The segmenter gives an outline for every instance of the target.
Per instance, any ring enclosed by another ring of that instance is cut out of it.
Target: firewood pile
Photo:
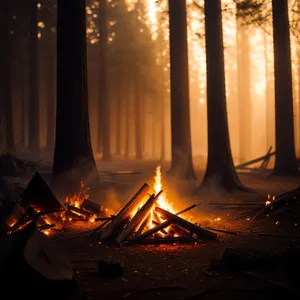
[[[113,243],[125,245],[131,245],[136,244],[143,245],[185,243],[196,243],[200,241],[211,241],[216,240],[217,235],[213,232],[190,222],[184,219],[183,215],[198,205],[197,203],[177,213],[173,213],[164,208],[159,204],[162,196],[163,191],[161,190],[156,193],[148,194],[150,190],[150,186],[146,182],[136,193],[136,194],[122,205],[116,214],[112,216],[102,223],[93,233],[99,232],[102,242],[107,243]]]
[[[59,202],[47,184],[38,172],[36,172],[27,186],[23,191],[16,201],[9,202],[6,206],[1,208],[0,215],[0,219],[2,222],[1,235],[10,234],[20,230],[30,223],[35,222],[37,226],[37,229],[47,235],[50,235],[50,230],[65,231],[64,223],[69,222],[80,221],[87,222],[94,222],[97,217],[97,221],[101,221],[105,214],[103,210],[101,211],[100,206],[88,199],[88,189],[81,183],[79,194],[73,194],[67,196],[65,206]]]

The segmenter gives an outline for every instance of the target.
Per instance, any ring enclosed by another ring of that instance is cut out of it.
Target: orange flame
[[[76,193],[70,194],[66,196],[65,202],[77,208],[80,208],[84,201],[89,198],[89,194],[88,193],[89,189],[85,187],[85,185],[83,181],[81,181],[80,184],[80,189],[79,193]]]

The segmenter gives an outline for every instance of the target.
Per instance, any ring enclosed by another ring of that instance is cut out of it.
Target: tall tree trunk
[[[99,69],[100,73],[99,90],[99,96],[100,120],[98,123],[98,151],[100,151],[102,141],[102,159],[106,161],[111,161],[110,128],[110,108],[108,96],[107,68],[107,42],[108,38],[107,29],[107,0],[103,0],[100,4],[99,11],[100,9],[100,64]]]
[[[87,80],[86,36],[86,18],[85,1],[81,0],[58,0],[57,17],[57,97],[56,120],[56,136],[53,167],[53,182],[56,187],[61,189],[63,193],[75,191],[80,187],[80,180],[84,180],[91,191],[98,191],[99,185],[99,180],[91,145],[88,105]]]
[[[171,168],[168,173],[179,179],[194,179],[196,178],[193,167],[192,154],[190,124],[189,90],[188,58],[187,35],[187,25],[186,4],[186,0],[177,1],[169,0],[169,18],[170,40],[170,65],[171,93],[171,157],[172,155]]]
[[[39,88],[38,65],[38,33],[37,26],[38,20],[37,1],[35,0],[28,1],[29,5],[29,64],[29,86],[28,105],[29,109],[28,126],[28,147],[34,155],[39,155],[40,150],[39,131]]]
[[[11,30],[10,26],[12,18],[11,7],[8,1],[0,1],[0,36],[1,40],[0,51],[0,99],[1,111],[2,119],[4,119],[5,125],[4,124],[5,132],[5,150],[10,153],[14,151],[14,144],[12,110],[12,87],[11,64],[12,60],[11,53],[12,49],[11,48],[12,43],[11,42],[12,36],[10,32]]]
[[[160,123],[161,131],[160,136],[161,140],[160,159],[161,161],[165,161],[166,157],[165,152],[165,105],[164,96],[164,92],[162,89],[160,92],[159,90],[160,98]]]
[[[249,36],[248,31],[241,18],[237,18],[237,47],[238,69],[238,94],[239,128],[239,149],[240,161],[243,162],[249,160],[251,153],[251,110],[251,78],[250,55],[250,51]]]
[[[294,142],[294,127],[292,83],[291,60],[290,38],[288,12],[288,0],[272,0],[273,18],[273,33],[274,55],[275,92],[275,121],[276,155],[275,160],[274,175],[278,175],[282,176],[289,175],[294,175],[298,174]]]
[[[141,117],[142,119],[141,102],[141,75],[139,71],[139,67],[137,65],[134,70],[135,72],[135,78],[134,85],[135,89],[134,94],[135,114],[134,121],[135,119],[135,155],[136,159],[142,159],[142,122]]]
[[[55,59],[52,55],[47,58],[47,68],[46,72],[47,80],[47,117],[47,127],[46,146],[47,150],[53,151],[54,147],[55,135]]]
[[[210,187],[223,189],[230,191],[243,188],[236,174],[233,162],[230,145],[226,103],[225,80],[223,41],[222,19],[221,4],[221,0],[205,0],[205,21],[206,43],[207,79],[207,104],[208,138],[208,157],[206,170],[201,187]]]

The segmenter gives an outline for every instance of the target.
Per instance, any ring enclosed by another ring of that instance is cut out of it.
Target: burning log
[[[168,232],[166,230],[163,229],[159,230],[159,231],[165,235],[168,235]],[[158,226],[162,223],[160,223],[156,221],[152,220],[152,223],[157,226]]]
[[[192,234],[179,226],[175,224],[172,224],[172,227],[171,227],[178,236],[184,237],[186,238],[194,241],[195,240],[192,235]]]
[[[158,198],[162,192],[161,190],[158,194],[154,195],[154,194],[150,196],[150,197],[147,201],[135,215],[124,230],[120,233],[116,240],[118,244],[120,244],[126,240],[132,232],[133,232],[140,222],[144,220],[144,219],[148,214],[158,199]]]
[[[143,231],[147,225],[150,221],[150,217],[149,214],[141,224],[136,233],[137,237],[138,236],[141,234],[142,234]]]
[[[183,219],[159,207],[155,207],[155,211],[172,223],[178,225],[182,227],[188,231],[197,235],[202,240],[216,240],[217,236],[216,234],[203,228],[198,226]]]
[[[116,229],[122,221],[128,217],[132,212],[140,203],[147,194],[150,189],[150,187],[146,182],[140,189],[126,204],[119,212],[116,216],[112,221],[105,229],[101,234],[101,239],[104,240],[110,238],[110,236],[114,233]]]
[[[164,230],[162,229],[166,228],[172,224],[172,223],[173,222],[168,220],[161,223],[156,225],[156,226],[149,230],[137,237],[135,237],[132,239],[141,241],[141,240],[146,238],[158,232]],[[194,204],[188,207],[177,213],[176,212],[176,216],[180,215],[192,209],[201,204],[202,203],[197,203],[199,204]],[[154,215],[158,212],[154,211]],[[166,234],[168,233],[165,230]]]
[[[68,210],[73,213],[77,215],[81,216],[85,219],[89,219],[93,217],[93,214],[87,211],[80,208],[78,208],[69,204],[68,205]]]

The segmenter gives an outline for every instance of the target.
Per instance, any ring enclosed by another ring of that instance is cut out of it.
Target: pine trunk
[[[202,187],[208,187],[224,189],[228,191],[235,189],[241,189],[242,186],[236,174],[231,152],[228,126],[226,102],[225,81],[222,21],[221,0],[205,0],[205,21],[206,43],[207,75],[207,110],[208,132],[208,157],[206,170],[202,184]]]
[[[90,191],[98,191],[99,181],[91,145],[88,106],[87,78],[86,37],[86,18],[85,1],[81,0],[58,0],[57,33],[57,96],[56,119],[56,134],[53,169],[53,183],[64,193],[69,193],[77,190],[80,185],[80,180],[85,180],[86,186],[90,187]]]
[[[294,127],[293,104],[292,82],[291,59],[290,37],[288,13],[288,0],[272,0],[273,18],[273,33],[274,55],[275,92],[275,123],[276,153],[275,160],[274,175],[286,176],[291,175],[297,175],[298,171],[295,152],[294,137]]]

